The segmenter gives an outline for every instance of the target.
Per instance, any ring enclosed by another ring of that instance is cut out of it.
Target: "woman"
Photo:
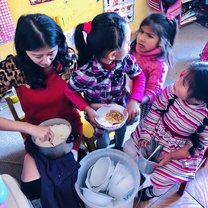
[[[77,152],[80,144],[82,132],[82,125],[78,111],[73,106],[71,102],[64,95],[64,88],[72,70],[76,65],[76,58],[71,49],[67,48],[66,39],[61,29],[52,18],[43,14],[31,14],[21,16],[18,20],[16,30],[14,42],[17,56],[10,55],[0,63],[0,74],[1,78],[0,89],[0,95],[3,96],[7,91],[13,87],[15,88],[24,112],[25,112],[25,121],[36,125],[48,119],[55,118],[62,118],[68,120],[72,126],[72,130],[77,132],[79,136],[74,143],[73,150],[74,158],[71,152],[67,156],[56,160],[62,160],[58,163],[55,159],[52,164],[60,164],[67,161],[67,165],[72,166],[73,172],[63,170],[64,174],[57,185],[55,179],[48,180],[48,170],[53,171],[54,169],[47,169],[48,165],[52,165],[49,160],[36,152],[30,139],[25,140],[27,153],[24,160],[21,182],[22,189],[28,198],[32,200],[41,197],[42,207],[65,207],[59,200],[55,200],[51,189],[55,187],[59,189],[58,185],[63,184],[65,178],[71,177],[71,182],[76,180],[77,172],[80,165],[75,160],[77,157]],[[68,207],[78,207],[75,202],[69,202]],[[71,196],[74,198],[74,194],[77,195],[71,190],[65,190],[65,196],[69,191],[73,192]],[[71,197],[67,194],[66,201]],[[66,196],[56,197],[59,199]],[[48,191],[47,187],[51,187]]]

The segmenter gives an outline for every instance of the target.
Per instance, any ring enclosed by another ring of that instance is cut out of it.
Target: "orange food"
[[[109,123],[113,124],[117,124],[121,123],[124,119],[124,118],[123,114],[116,110],[110,110],[110,112],[106,114],[105,118]]]

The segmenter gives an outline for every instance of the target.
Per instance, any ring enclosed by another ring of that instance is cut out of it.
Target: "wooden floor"
[[[180,185],[177,185],[170,189],[167,193],[160,197],[157,197],[145,202],[139,202],[138,199],[135,199],[135,203],[134,208],[170,208],[168,207],[175,208],[208,208],[208,161],[205,166],[203,168],[199,169],[194,180],[188,182],[185,190],[182,196],[178,196],[177,191]]]

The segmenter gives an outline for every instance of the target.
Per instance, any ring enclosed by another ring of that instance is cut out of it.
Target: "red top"
[[[67,120],[72,124],[72,129],[82,135],[82,125],[78,111],[74,108],[72,104],[66,97],[64,93],[64,88],[66,84],[66,81],[60,78],[54,71],[47,72],[46,88],[42,89],[33,89],[29,88],[25,85],[21,85],[15,89],[21,103],[22,108],[25,113],[25,120],[30,123],[37,125],[44,121],[48,119],[57,118],[62,118]],[[75,143],[73,149],[78,150],[81,140],[81,136]]]

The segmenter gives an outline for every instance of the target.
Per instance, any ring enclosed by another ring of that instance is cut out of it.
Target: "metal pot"
[[[51,145],[51,147],[45,147],[37,145],[35,141],[36,141],[36,138],[32,137],[32,140],[36,146],[40,153],[41,153],[46,156],[50,159],[55,159],[63,156],[70,152],[74,144],[75,139],[78,137],[78,133],[73,131],[71,131],[69,136],[67,138],[63,138],[63,142],[57,145]],[[50,119],[45,121],[38,125],[43,126],[52,126],[58,124],[64,124],[70,126],[71,129],[71,125],[67,120],[59,118],[53,118],[55,119]]]

